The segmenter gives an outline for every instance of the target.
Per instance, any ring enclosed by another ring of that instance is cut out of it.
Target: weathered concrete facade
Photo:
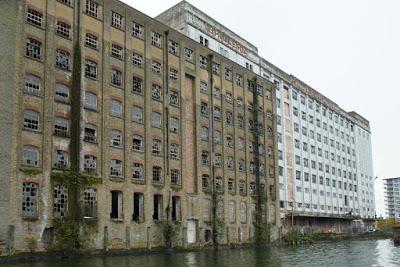
[[[351,220],[364,220],[365,225],[375,218],[375,206],[373,180],[373,168],[371,142],[371,130],[368,120],[354,112],[348,112],[304,82],[274,65],[258,54],[257,48],[246,40],[185,0],[184,0],[155,17],[159,21],[168,25],[224,57],[229,59],[263,77],[276,85],[276,110],[277,119],[279,186],[280,212],[283,227],[304,227],[303,221],[308,221],[307,225],[314,228],[327,229],[339,222],[350,227]],[[343,229],[346,227],[335,227],[335,229]]]
[[[115,0],[8,0],[0,2],[0,33],[1,39],[0,114],[2,144],[0,167],[0,256],[27,251],[45,251],[61,241],[60,230],[71,217],[79,223],[80,235],[90,249],[127,249],[165,246],[169,235],[174,246],[185,246],[211,244],[213,239],[220,244],[253,242],[260,221],[271,241],[277,240],[279,231],[279,203],[275,109],[275,88],[272,83],[130,7]],[[79,154],[79,173],[73,173],[75,152]],[[72,77],[75,81],[82,80],[76,89]],[[261,203],[256,195],[265,195]]]

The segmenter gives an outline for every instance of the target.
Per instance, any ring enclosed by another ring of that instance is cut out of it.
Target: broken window
[[[97,77],[97,62],[90,60],[86,59],[85,62],[85,76],[91,78],[96,79]]]
[[[135,163],[133,164],[132,173],[132,179],[137,180],[143,180],[143,165],[139,163]]]
[[[158,74],[162,73],[161,72],[161,63],[156,61],[153,61],[151,67],[152,67],[152,71]]]
[[[152,45],[154,45],[158,47],[161,47],[161,35],[157,33],[152,31],[151,34],[151,41]]]
[[[29,74],[25,76],[25,83],[24,92],[28,94],[39,96],[40,95],[41,83],[41,78],[37,77],[38,76],[30,75]]]
[[[227,147],[233,148],[233,136],[231,134],[227,134],[226,139],[226,143]]]
[[[27,39],[26,48],[26,56],[31,58],[40,60],[41,58],[41,46],[42,46],[41,42],[31,38],[29,38]]]
[[[178,56],[179,54],[179,44],[171,40],[169,40],[169,46],[168,44],[169,53],[173,54]]]
[[[86,14],[87,14],[96,18],[98,18],[99,6],[97,3],[91,0],[87,0],[86,3],[86,8],[85,10]]]
[[[35,130],[39,130],[39,113],[33,110],[26,109],[25,111],[24,109],[24,123],[23,125],[25,129]]]
[[[180,197],[178,196],[172,196],[172,204],[171,219],[174,221],[180,221],[181,219],[181,208]]]
[[[202,151],[202,156],[201,154],[202,160],[202,164],[204,165],[208,165],[209,163],[209,155],[208,151]]]
[[[60,117],[55,117],[54,126],[54,135],[65,137],[69,136],[69,122],[67,119]]]
[[[210,179],[209,175],[205,174],[203,174],[202,177],[202,188],[205,189],[209,189],[210,183]]]
[[[212,65],[212,72],[217,75],[220,75],[220,64],[213,62]]]
[[[170,68],[169,73],[169,78],[172,80],[178,80],[178,70],[174,69],[175,68]]]
[[[112,69],[111,72],[111,84],[115,86],[121,87],[122,85],[122,72],[120,70],[116,69]]]
[[[141,54],[134,52],[133,51],[132,58],[132,64],[140,68],[142,68],[143,64],[143,56]]]
[[[228,111],[226,113],[226,122],[228,125],[232,125],[233,123],[233,117],[232,112]]]
[[[83,216],[86,218],[96,218],[97,216],[97,190],[94,188],[85,188],[84,190],[83,209]]]
[[[208,86],[206,82],[204,81],[200,81],[200,91],[204,93],[206,93],[208,90]]]
[[[134,135],[132,139],[132,149],[135,151],[141,152],[143,149],[143,140],[142,136],[136,135]]]
[[[170,147],[170,153],[171,159],[179,159],[180,157],[179,145],[177,144],[171,144]]]
[[[171,169],[171,184],[175,185],[179,185],[180,183],[180,171],[176,169]]]
[[[208,116],[209,112],[208,108],[208,104],[204,102],[201,102],[201,115],[209,117]]]
[[[239,193],[242,195],[246,194],[246,189],[245,182],[244,180],[240,180],[239,183]]]
[[[157,84],[153,83],[152,86],[152,99],[161,101],[162,99],[162,93],[161,86]]]
[[[227,68],[225,68],[224,76],[226,80],[227,80],[231,81],[232,79],[232,70],[231,70]]]
[[[38,217],[38,184],[30,182],[24,182],[23,185],[23,190],[22,211],[22,216],[25,218],[34,218]]]
[[[86,33],[85,44],[86,46],[97,50],[98,48],[98,37],[92,34],[88,33]]]
[[[172,117],[170,117],[170,131],[174,133],[178,133],[179,129],[179,122],[178,118]]]
[[[228,190],[230,193],[234,193],[235,191],[235,184],[234,179],[230,178],[228,180]]]
[[[55,88],[55,96],[54,96],[56,101],[60,101],[65,103],[69,101],[69,88],[67,85],[60,83],[56,83]]]
[[[162,217],[163,207],[162,200],[162,195],[154,195],[153,200],[154,204],[153,213],[153,220],[161,220],[163,216]]]
[[[66,187],[62,185],[56,185],[54,188],[53,196],[54,200],[54,213],[56,218],[61,218],[66,216],[68,204],[68,191]]]
[[[32,24],[36,26],[42,27],[43,19],[43,14],[31,8],[28,8],[27,15],[26,19],[28,23]]]
[[[96,173],[97,169],[97,158],[95,156],[91,155],[85,155],[84,158],[83,167],[84,165],[84,171],[87,173],[92,173],[90,174]]]
[[[120,191],[111,191],[111,210],[110,217],[111,219],[122,220],[123,218],[123,193]]]
[[[57,49],[56,52],[56,66],[60,68],[65,70],[69,70],[70,68],[71,59],[70,57],[70,53],[66,51],[61,49]]]
[[[55,150],[54,155],[54,160],[53,167],[56,169],[67,169],[69,164],[69,156],[67,151],[59,150]]]
[[[119,14],[115,12],[112,12],[112,16],[111,25],[117,28],[122,28],[123,22],[123,17]]]
[[[132,22],[132,36],[137,37],[142,39],[144,34],[144,27],[141,25],[135,22]]]
[[[65,22],[59,21],[57,23],[57,28],[56,33],[61,36],[68,38],[70,37],[70,32],[71,26]]]
[[[23,146],[22,153],[22,160],[21,164],[26,166],[35,167],[39,167],[39,151],[37,147],[26,145],[27,146]]]
[[[111,161],[110,172],[110,176],[117,177],[123,177],[123,172],[122,174],[123,168],[122,162],[123,161],[114,159],[112,160]]]
[[[175,106],[179,106],[179,93],[175,91],[170,91],[170,104]]]
[[[91,124],[86,124],[84,130],[84,141],[89,142],[96,142],[97,138],[96,137],[96,133],[97,127],[95,125]]]
[[[120,46],[116,44],[112,44],[111,49],[111,55],[117,58],[122,59],[123,57],[123,48]]]
[[[226,165],[228,169],[233,169],[233,163],[234,161],[232,156],[228,156],[226,160]]]
[[[214,120],[215,120],[219,121],[221,118],[221,108],[217,106],[214,106],[213,112],[213,116]]]
[[[111,130],[111,146],[121,148],[122,146],[122,135],[120,131],[116,130]]]
[[[132,91],[135,93],[139,94],[143,94],[143,79],[139,78],[140,77],[133,76],[133,80]]]
[[[144,197],[143,193],[135,192],[134,191],[133,200],[133,212],[132,219],[135,221],[143,222],[144,220]]]
[[[153,139],[152,149],[152,153],[156,155],[160,155],[161,153],[162,146],[161,144],[161,140],[155,139]]]
[[[202,68],[206,69],[207,67],[208,61],[207,57],[200,55],[199,58],[199,62],[200,68]]]
[[[215,154],[214,155],[214,166],[217,167],[222,167],[222,155],[218,153],[217,153]]]
[[[216,177],[215,178],[214,182],[215,190],[218,191],[222,191],[223,189],[223,181],[222,177],[218,176]]]
[[[162,171],[161,167],[157,166],[153,166],[153,171],[152,175],[153,177],[153,182],[162,182],[162,176],[161,178]]]
[[[193,50],[188,48],[185,48],[185,60],[191,62],[193,62],[194,54]]]

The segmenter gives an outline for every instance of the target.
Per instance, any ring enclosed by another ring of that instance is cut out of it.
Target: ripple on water
[[[396,247],[390,239],[383,240],[366,240],[352,241],[324,242],[295,247],[250,248],[245,248],[228,250],[222,249],[217,251],[207,250],[193,252],[163,253],[147,255],[87,258],[45,261],[20,264],[12,264],[4,265],[4,267],[18,266],[25,267],[128,267],[160,266],[173,267],[217,266],[218,267],[230,266],[228,267],[243,266],[247,267],[256,266],[276,266],[281,267],[290,266],[323,267],[327,266],[350,267],[385,266],[383,267],[400,266],[400,247]]]

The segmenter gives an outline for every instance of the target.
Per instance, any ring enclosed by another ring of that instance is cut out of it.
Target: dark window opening
[[[153,216],[153,220],[160,220],[162,216],[162,196],[160,195],[154,195],[154,207]]]

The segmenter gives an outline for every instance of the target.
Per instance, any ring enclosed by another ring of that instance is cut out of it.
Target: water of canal
[[[384,239],[380,240],[363,240],[331,242],[324,242],[294,247],[251,248],[223,249],[217,251],[207,250],[192,252],[163,253],[155,254],[120,256],[87,258],[41,261],[29,263],[8,264],[3,267],[72,267],[142,267],[147,266],[162,267],[205,266],[209,267],[214,266],[222,267],[227,266],[243,266],[247,267],[256,266],[336,266],[344,267],[351,266],[363,267],[370,266],[400,266],[400,247],[394,245],[390,239]]]

